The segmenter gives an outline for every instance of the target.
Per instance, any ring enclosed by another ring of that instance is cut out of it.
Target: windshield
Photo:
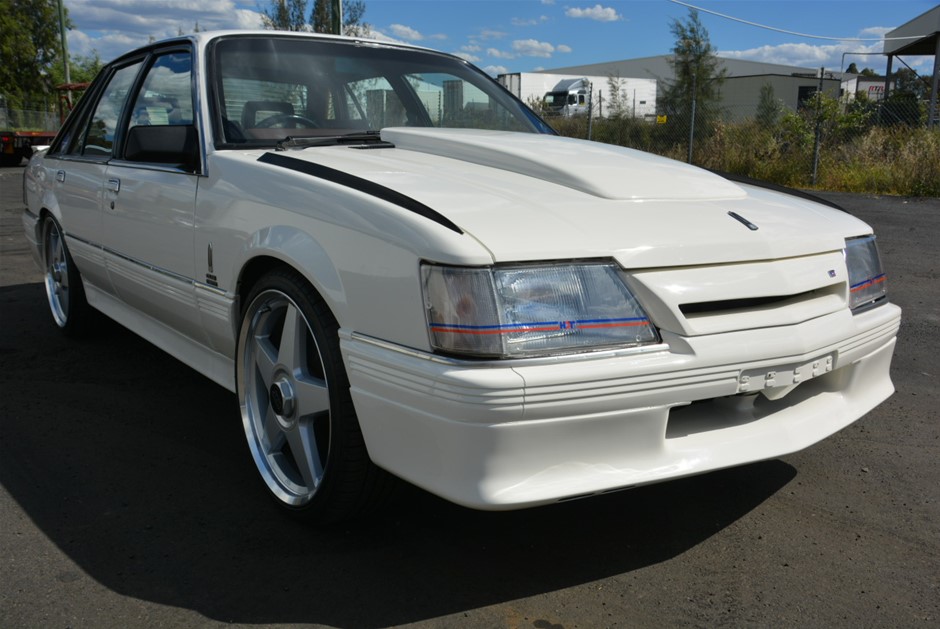
[[[339,136],[397,126],[488,129],[551,134],[551,130],[533,113],[487,76],[461,60],[434,52],[404,49],[377,43],[350,42],[285,36],[249,36],[220,39],[212,51],[212,59],[216,136],[222,138],[219,148],[239,146],[270,146],[286,138]]]

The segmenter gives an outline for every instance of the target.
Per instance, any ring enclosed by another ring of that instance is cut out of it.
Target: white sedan
[[[172,39],[126,54],[105,67],[49,148],[33,157],[25,174],[24,228],[42,267],[53,320],[68,334],[81,333],[92,311],[101,311],[236,394],[251,456],[267,489],[284,509],[318,522],[353,517],[381,502],[397,476],[457,503],[481,509],[510,509],[579,498],[780,456],[807,447],[858,419],[893,393],[889,371],[901,310],[887,300],[885,277],[871,227],[843,212],[803,196],[743,183],[635,150],[558,137],[544,122],[474,66],[448,54],[374,41],[271,32],[224,32]]]

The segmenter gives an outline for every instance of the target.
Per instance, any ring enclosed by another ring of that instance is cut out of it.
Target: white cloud
[[[537,18],[523,19],[525,18],[512,18],[511,21],[512,25],[520,27],[534,26],[545,22],[549,20],[548,16],[543,15]]]
[[[496,76],[500,74],[505,74],[509,72],[508,68],[504,66],[500,65],[489,65],[482,69],[488,74],[492,76]]]
[[[420,41],[424,39],[424,36],[417,30],[407,26],[399,24],[391,24],[389,29],[395,37],[410,41]]]
[[[557,46],[556,47],[556,51],[562,53],[571,53],[573,49],[569,46],[562,44]]]
[[[527,39],[525,40],[515,40],[512,45],[513,51],[520,55],[546,58],[550,57],[556,48],[551,44],[546,42],[541,42],[534,39]]]
[[[896,27],[869,27],[860,31],[859,37],[863,38],[878,37],[884,37],[885,35]]]
[[[607,7],[598,4],[593,7],[583,8],[568,8],[565,12],[565,16],[573,18],[585,18],[598,21],[607,22],[618,21],[624,18],[613,8]]]
[[[472,54],[464,52],[454,52],[452,54],[465,60],[472,63],[476,63],[482,60],[478,57]]]
[[[462,51],[471,53],[475,52],[479,52],[483,49],[479,45],[475,44],[470,44],[461,46],[460,50]]]
[[[479,34],[473,37],[473,39],[485,40],[494,39],[500,39],[506,36],[507,33],[490,29],[483,29]]]
[[[71,53],[86,56],[97,50],[102,60],[107,61],[136,47],[144,45],[152,39],[158,40],[177,36],[180,31],[192,33],[197,22],[201,30],[262,28],[262,21],[255,0],[163,0],[142,2],[138,0],[68,0],[69,16],[74,26],[69,32],[69,47]]]
[[[856,42],[850,45],[841,43],[817,45],[803,43],[791,43],[733,51],[719,51],[719,57],[739,59],[809,68],[825,67],[829,70],[840,70],[843,53],[849,51],[863,53],[880,53],[875,55],[846,55],[845,66],[855,61],[859,67],[872,67],[880,72],[884,70],[885,60],[880,55],[883,45],[879,42],[868,46]]]
[[[496,58],[505,59],[513,59],[518,56],[510,52],[502,51],[498,49],[494,48],[488,48],[486,52],[488,56]]]

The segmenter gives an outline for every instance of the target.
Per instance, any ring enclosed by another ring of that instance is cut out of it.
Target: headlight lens
[[[592,350],[659,342],[658,335],[645,313],[625,284],[616,265],[607,263],[580,263],[567,265],[470,268],[427,265],[422,266],[425,304],[432,346],[439,351],[483,357],[524,357]]]
[[[887,292],[887,283],[874,236],[863,237],[846,240],[845,254],[850,286],[849,303],[851,310],[856,311],[870,307],[885,300]]]

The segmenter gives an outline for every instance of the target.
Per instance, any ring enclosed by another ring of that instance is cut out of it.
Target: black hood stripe
[[[443,215],[429,207],[411,198],[396,191],[371,181],[334,169],[318,164],[275,153],[269,152],[260,157],[258,161],[296,171],[360,191],[398,206],[422,216],[439,224],[459,234],[463,234],[462,230],[455,224]]]
[[[847,210],[838,204],[811,193],[774,183],[756,179],[741,175],[721,171],[713,169],[708,169],[713,173],[722,177],[732,182],[745,184],[767,189],[818,203],[848,213]]]

